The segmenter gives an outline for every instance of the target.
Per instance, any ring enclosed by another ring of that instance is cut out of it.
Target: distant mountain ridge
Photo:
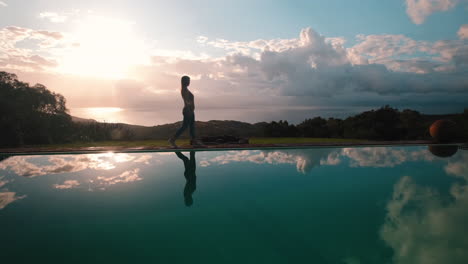
[[[267,123],[263,122],[252,124],[245,122],[230,120],[213,120],[209,121],[196,121],[196,132],[198,136],[208,136],[231,135],[241,137],[258,137],[263,136],[264,127],[265,127]],[[134,140],[159,139],[167,139],[173,135],[181,125],[182,121],[178,121],[178,122],[160,125],[152,126],[133,125],[124,123],[113,123],[118,126],[122,129],[130,131]],[[105,123],[99,122],[93,119],[88,119],[72,116],[72,121],[76,123],[86,123],[107,124]],[[182,138],[186,137],[187,131],[182,136]]]
[[[463,113],[453,114],[430,115],[407,109],[400,111],[387,106],[375,110],[371,110],[343,119],[314,117],[310,119],[306,119],[299,124],[295,125],[283,120],[268,122],[250,123],[231,120],[196,121],[196,137],[229,135],[239,137],[304,137],[327,138],[347,138],[381,140],[405,140],[430,139],[429,128],[432,123],[439,119],[450,119],[458,123],[457,138],[464,140],[468,138],[468,108]],[[153,139],[169,139],[181,125],[181,121],[173,123],[154,126],[133,125],[122,123],[101,123],[91,119],[72,117],[75,123],[91,127],[91,132],[100,130],[109,131],[112,139],[142,140]],[[188,130],[181,137],[188,138]]]
[[[81,123],[96,122],[97,122],[96,120],[92,119],[87,119],[74,116],[71,116],[72,121],[74,122]]]

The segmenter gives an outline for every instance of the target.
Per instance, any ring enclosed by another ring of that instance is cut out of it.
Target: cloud
[[[293,96],[315,96],[328,97],[350,92],[362,92],[367,91],[379,94],[424,93],[440,91],[442,86],[444,90],[466,91],[467,78],[457,72],[464,71],[465,59],[462,55],[467,47],[467,43],[460,41],[441,41],[433,43],[413,40],[402,35],[380,35],[358,36],[358,44],[347,49],[342,46],[343,41],[329,41],[310,28],[301,31],[300,38],[295,40],[287,49],[276,51],[267,49],[263,50],[258,60],[252,59],[243,54],[233,55],[226,61],[238,67],[237,78],[246,75],[261,78],[266,87],[274,87],[280,90],[282,95]],[[418,53],[427,53],[429,56],[422,59],[414,56]],[[225,47],[238,46],[238,43],[222,42]],[[405,60],[401,57],[411,57]],[[448,69],[453,69],[453,71],[444,71]]]
[[[412,21],[416,24],[422,24],[428,16],[435,12],[439,12],[446,11],[453,8],[463,0],[406,0],[407,12]]]
[[[132,162],[138,163],[142,163],[148,165],[150,164],[150,159],[151,161],[152,157],[151,155],[141,155],[141,156],[137,158]]]
[[[466,152],[462,152],[455,157],[457,158],[454,158],[450,159],[446,166],[444,168],[447,174],[456,176],[457,177],[464,178],[467,182],[468,180],[468,162],[467,164],[468,159],[468,155]]]
[[[42,169],[38,166],[26,161],[26,157],[14,156],[0,162],[0,169],[4,170],[8,169],[12,170],[15,174],[22,176],[28,177],[32,177],[40,175],[42,175]]]
[[[362,56],[367,57],[371,59],[371,63],[384,59],[402,55],[407,55],[412,54],[416,52],[428,52],[430,49],[430,43],[425,41],[417,41],[403,35],[394,35],[384,34],[382,35],[358,35],[357,37],[358,43],[351,48]]]
[[[209,108],[219,104],[219,109],[247,109],[254,106],[259,111],[267,111],[268,107],[281,111],[286,111],[286,106],[294,105],[299,107],[326,106],[334,105],[349,106],[354,101],[367,99],[366,104],[377,104],[411,102],[417,100],[427,100],[431,102],[459,94],[466,97],[468,78],[462,73],[466,70],[464,54],[467,44],[462,41],[447,41],[431,42],[417,41],[402,35],[381,35],[359,36],[357,45],[347,48],[343,47],[343,38],[326,38],[310,28],[301,31],[299,37],[294,39],[258,40],[247,42],[232,42],[225,40],[212,41],[202,37],[202,43],[225,49],[230,55],[224,57],[211,59],[169,59],[162,57],[153,57],[153,64],[137,68],[139,82],[117,83],[118,98],[130,99],[119,103],[149,108],[155,106],[150,102],[158,102],[162,107],[168,105],[178,105],[177,91],[170,87],[174,87],[181,75],[186,74],[197,77],[193,83],[200,107]],[[170,98],[171,102],[159,102]],[[420,94],[425,96],[414,96]]]
[[[405,176],[395,185],[392,198],[387,205],[387,214],[385,222],[381,229],[380,236],[394,251],[394,263],[402,264],[411,263],[465,263],[468,258],[468,237],[460,230],[464,230],[468,221],[468,186],[455,184],[450,189],[451,198],[447,199],[434,190],[415,184],[410,177]]]
[[[49,20],[50,22],[57,23],[62,23],[66,21],[68,17],[66,15],[60,14],[53,12],[41,12],[39,15],[40,18]]]
[[[0,55],[0,68],[7,70],[19,70],[29,72],[33,71],[38,72],[57,67],[58,63],[56,59],[51,56],[46,56],[43,54],[47,54],[47,50],[63,44],[64,37],[62,33],[58,32],[42,30],[34,30],[27,28],[12,26],[11,26],[0,29]],[[30,48],[19,47],[19,43],[28,43],[28,44],[36,47],[36,49]]]
[[[133,155],[122,153],[103,153],[101,154],[73,155],[55,155],[48,158],[49,165],[44,165],[40,164],[34,160],[35,156],[14,156],[0,162],[0,169],[4,170],[9,169],[19,176],[28,177],[33,177],[52,174],[71,173],[82,171],[86,169],[101,170],[110,170],[115,169],[118,163],[126,163],[131,162],[147,164],[148,166],[151,155]]]
[[[350,167],[372,167],[376,168],[381,167],[394,167],[403,163],[411,161],[433,161],[437,159],[436,157],[429,153],[426,149],[422,150],[413,151],[403,148],[375,147],[366,147],[362,148],[344,148],[340,156],[350,158]]]
[[[74,180],[67,180],[62,184],[54,184],[53,187],[57,189],[69,189],[74,188],[79,186],[81,184],[78,181]]]
[[[313,168],[322,165],[336,165],[340,163],[335,150],[331,149],[311,149],[309,150],[295,150],[273,151],[231,151],[221,155],[212,158],[208,160],[204,160],[200,161],[200,165],[204,167],[210,166],[214,164],[219,165],[228,164],[234,162],[249,162],[259,164],[290,164],[295,165],[298,172],[305,174],[309,173]]]
[[[8,6],[7,3],[3,2],[5,1],[0,1],[0,7],[7,7]]]
[[[457,34],[458,34],[459,38],[462,39],[468,39],[468,24],[465,24],[461,26]]]
[[[432,162],[443,160],[431,154],[427,149],[410,150],[405,148],[371,147],[363,147],[361,148],[323,149],[295,150],[265,151],[231,151],[199,162],[200,166],[205,167],[215,165],[222,165],[237,162],[248,162],[258,164],[291,164],[296,166],[297,171],[304,174],[308,173],[315,167],[326,165],[333,166],[338,165],[347,160],[350,167],[392,168],[407,162],[423,161]],[[464,172],[468,178],[468,168],[464,163],[467,157],[463,156],[458,159],[450,161],[445,168],[447,172],[457,175]]]
[[[17,196],[16,193],[17,192],[0,191],[0,210],[4,209],[7,205],[17,200],[18,200],[22,199],[26,197],[26,195],[21,196]]]
[[[140,170],[141,169],[137,168],[135,169],[126,171],[116,176],[98,176],[95,181],[96,182],[92,181],[102,188],[106,186],[112,185],[120,183],[126,183],[138,181],[141,181],[142,179],[139,175]]]
[[[8,183],[10,182],[7,180],[3,180],[4,176],[0,176],[0,188],[4,186]]]
[[[202,52],[197,54],[187,51],[140,50],[146,55],[149,63],[133,63],[127,77],[116,80],[109,80],[104,77],[78,77],[66,74],[81,65],[96,74],[85,58],[73,52],[73,48],[66,52],[75,56],[76,61],[71,60],[67,71],[63,71],[63,57],[59,56],[65,51],[56,46],[42,50],[54,50],[54,56],[45,56],[43,52],[34,52],[20,49],[16,44],[31,37],[30,29],[18,28],[2,29],[8,36],[8,45],[15,57],[0,57],[0,67],[15,70],[21,78],[35,82],[41,82],[51,89],[63,93],[70,105],[72,112],[78,107],[117,107],[124,110],[119,114],[124,122],[151,125],[173,122],[179,119],[181,103],[178,84],[182,75],[191,75],[197,106],[197,116],[198,120],[228,119],[252,122],[286,119],[298,122],[313,115],[333,116],[349,114],[388,104],[402,108],[415,108],[420,111],[461,111],[468,101],[468,42],[464,39],[437,41],[433,42],[416,40],[403,35],[358,35],[354,46],[345,47],[346,39],[339,37],[326,37],[311,28],[304,28],[296,38],[286,39],[260,39],[242,42],[201,37],[193,41],[202,47],[221,50],[226,55],[218,57],[211,57]],[[38,31],[33,36],[47,38],[50,42],[71,44],[73,38],[64,33],[42,34]],[[92,64],[108,73],[117,73],[127,69],[128,63],[118,63],[126,67],[107,68]],[[102,60],[108,57],[117,60],[126,54],[108,50]],[[123,38],[116,29],[115,37]],[[113,63],[100,61],[104,65]]]
[[[101,154],[73,155],[58,155],[46,156],[46,162],[44,162],[44,157],[30,156],[13,156],[0,162],[0,170],[10,170],[14,173],[19,176],[32,178],[33,177],[56,174],[72,174],[66,177],[73,177],[82,172],[88,170],[92,170],[91,174],[87,173],[83,174],[79,178],[66,180],[60,184],[53,184],[52,187],[56,189],[70,189],[87,187],[90,191],[97,189],[105,190],[106,187],[121,183],[128,183],[142,180],[143,179],[140,175],[140,168],[144,165],[157,164],[161,161],[153,159],[153,155],[143,154],[109,153],[103,153]],[[10,203],[14,201],[14,193],[3,194],[0,191],[0,203]],[[0,175],[0,188],[10,182],[9,180],[4,180]],[[117,164],[123,164],[124,172],[116,172]],[[137,164],[138,168],[128,169],[133,164]],[[95,175],[97,171],[99,174]]]

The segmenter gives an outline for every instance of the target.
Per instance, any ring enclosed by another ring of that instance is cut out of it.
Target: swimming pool
[[[450,157],[446,152],[429,151],[427,146],[407,147],[315,148],[308,149],[191,152],[114,153],[67,155],[13,156],[0,160],[0,192],[1,258],[7,263],[33,262],[66,263],[234,263],[468,263],[468,238],[466,233],[468,220],[468,151],[460,149]]]

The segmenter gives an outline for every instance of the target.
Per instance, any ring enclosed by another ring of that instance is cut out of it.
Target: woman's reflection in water
[[[193,204],[193,200],[192,195],[196,189],[196,170],[195,151],[190,151],[190,159],[188,158],[180,152],[177,151],[176,154],[184,163],[185,171],[184,170],[184,175],[186,179],[186,184],[184,190],[184,198],[185,204],[186,206],[190,206]]]

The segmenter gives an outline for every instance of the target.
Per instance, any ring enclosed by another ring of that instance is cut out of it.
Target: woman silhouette
[[[190,76],[183,76],[181,79],[181,94],[184,102],[183,115],[183,120],[182,125],[177,131],[174,136],[169,139],[168,141],[173,148],[177,148],[175,142],[182,133],[189,127],[191,140],[191,145],[202,145],[195,137],[195,120],[194,109],[195,111],[194,95],[187,89],[190,84]]]

